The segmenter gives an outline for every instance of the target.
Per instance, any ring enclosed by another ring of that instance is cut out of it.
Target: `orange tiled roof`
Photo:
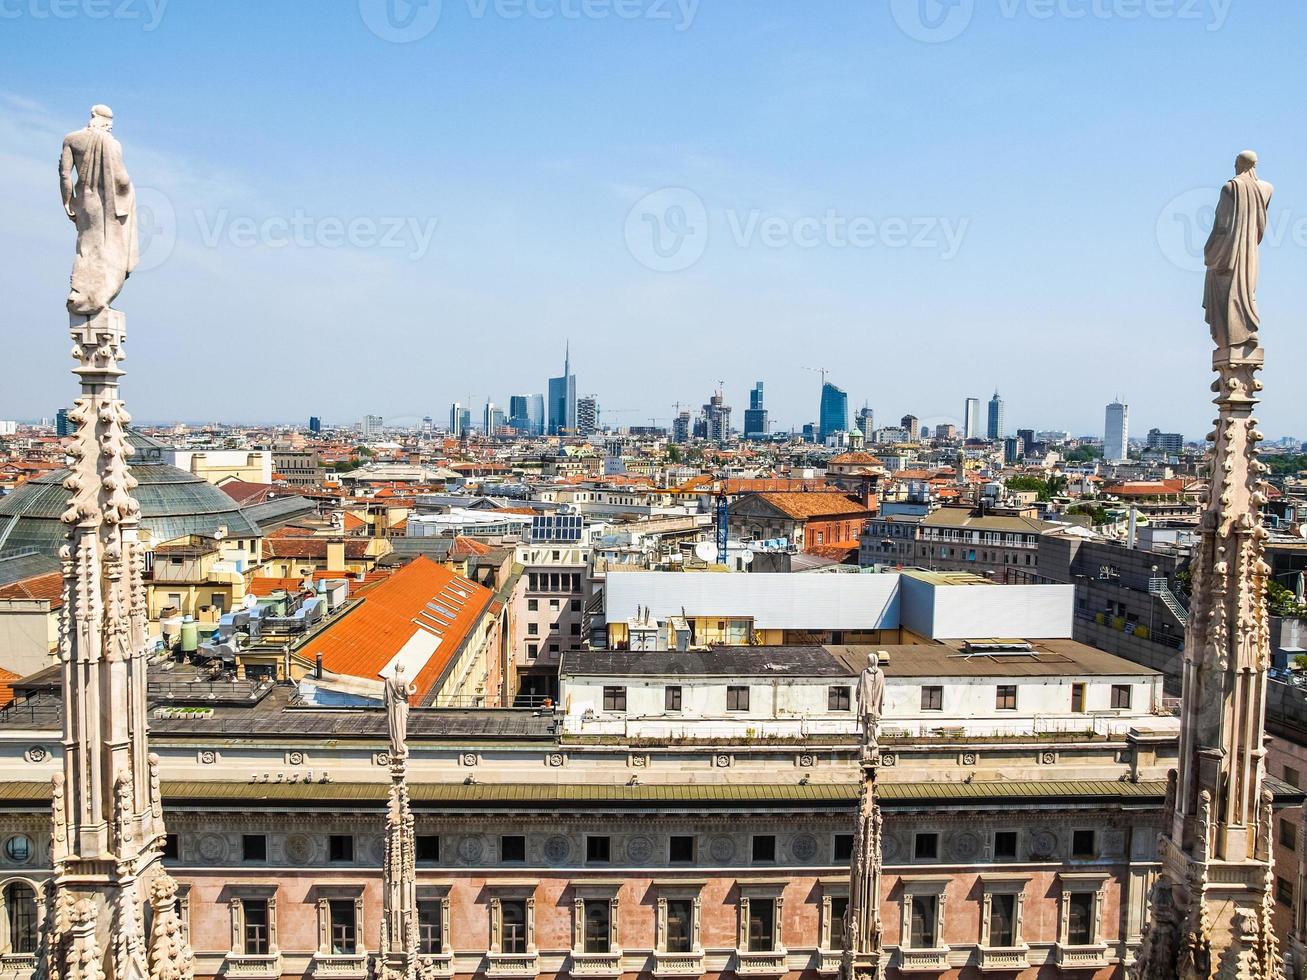
[[[1104,488],[1104,492],[1121,496],[1138,496],[1182,494],[1195,485],[1183,479],[1170,479],[1151,481],[1131,481],[1107,484]]]
[[[241,506],[248,506],[259,503],[265,502],[276,488],[273,484],[256,483],[237,480],[228,480],[220,484],[219,488]]]
[[[306,643],[303,650],[310,659],[321,653],[324,667],[331,672],[373,680],[412,639],[436,641],[435,649],[413,678],[418,703],[425,698],[491,603],[493,593],[421,555],[370,590],[358,606]],[[452,614],[452,619],[431,608],[433,603]]]
[[[856,559],[859,546],[855,544],[845,545],[832,544],[828,545],[817,545],[804,549],[809,554],[843,563],[847,563],[851,559]]]
[[[352,531],[362,529],[367,526],[367,522],[350,512],[345,512],[343,516],[343,529],[346,531]]]
[[[12,686],[13,682],[20,679],[20,675],[6,669],[0,667],[0,707],[4,707],[12,701],[14,697]]]
[[[15,600],[41,600],[51,602],[51,608],[60,608],[62,604],[62,572],[56,571],[13,582],[0,588],[0,599]]]
[[[270,537],[263,541],[263,558],[268,559],[283,558],[314,559],[327,557],[329,538],[322,536],[309,537],[305,536]],[[355,538],[344,541],[345,557],[349,560],[363,560],[367,558],[368,540]]]
[[[757,494],[759,498],[796,520],[837,516],[870,516],[875,512],[839,492],[777,492]]]
[[[485,555],[492,550],[490,545],[463,535],[455,536],[453,545],[449,553],[451,559],[460,559]]]
[[[872,454],[862,451],[850,451],[838,455],[830,459],[829,463],[835,465],[882,466],[881,461]]]

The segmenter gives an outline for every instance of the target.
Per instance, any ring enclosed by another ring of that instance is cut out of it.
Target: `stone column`
[[[391,736],[391,785],[386,820],[383,866],[383,907],[379,951],[375,961],[374,973],[381,980],[414,980],[418,975],[418,933],[415,830],[407,783],[406,702],[391,697],[387,703]],[[402,711],[403,717],[395,717]]]
[[[880,980],[883,975],[883,963],[880,909],[882,819],[876,795],[875,781],[880,752],[873,739],[868,737],[861,756],[861,781],[854,835],[842,970],[843,980]]]
[[[119,311],[104,309],[91,316],[71,315],[71,329],[82,392],[69,417],[78,426],[69,452],[73,463],[66,484],[72,495],[62,520],[69,527],[68,542],[61,551],[64,581],[60,636],[64,737],[63,771],[55,780],[52,811],[53,885],[48,889],[39,968],[62,980],[130,980],[147,977],[191,977],[191,954],[174,930],[156,927],[153,941],[144,934],[144,910],[152,892],[174,896],[177,888],[160,864],[164,832],[156,760],[147,751],[144,555],[137,538],[139,506],[130,493],[136,484],[128,469],[127,413],[118,394],[126,321]],[[95,924],[94,943],[87,938],[88,923]]]

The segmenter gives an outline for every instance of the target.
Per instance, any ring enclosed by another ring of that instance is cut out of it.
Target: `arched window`
[[[37,918],[36,893],[33,887],[23,882],[13,882],[5,887],[3,894],[7,926],[7,954],[35,954],[37,946]]]

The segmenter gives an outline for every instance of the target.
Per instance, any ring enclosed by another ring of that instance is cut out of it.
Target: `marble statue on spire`
[[[390,677],[385,679],[385,703],[390,744],[390,762],[391,782],[384,831],[382,882],[383,905],[378,952],[374,958],[373,974],[376,980],[417,980],[422,963],[418,955],[418,937],[415,826],[407,780],[407,727],[410,697],[416,690],[407,680],[403,666],[397,663]]]
[[[76,427],[67,449],[71,464],[63,485],[71,494],[60,517],[68,532],[60,554],[63,582],[59,629],[63,739],[62,771],[53,778],[51,816],[51,881],[46,885],[35,976],[57,980],[191,980],[195,969],[178,914],[177,886],[162,863],[166,836],[157,756],[148,749],[147,595],[144,581],[145,549],[139,538],[140,506],[131,493],[138,486],[129,468],[128,415],[119,390],[126,337],[125,316],[109,306],[137,260],[134,197],[118,144],[109,133],[112,112],[96,105],[90,125],[65,139],[59,171],[65,214],[77,224],[77,244],[68,309],[81,392],[68,416]]]
[[[864,746],[872,745],[876,743],[883,706],[885,683],[883,671],[880,669],[878,656],[874,653],[869,656],[867,665],[861,673],[857,691],[860,728]]]
[[[59,164],[60,184],[64,211],[77,227],[77,245],[67,302],[68,312],[90,316],[110,306],[138,261],[139,250],[134,189],[124,164],[121,146],[112,134],[113,112],[105,105],[94,105],[88,126],[65,136]]]
[[[854,826],[854,844],[850,863],[849,900],[846,911],[845,940],[841,964],[842,980],[880,980],[883,974],[880,905],[882,849],[882,818],[876,790],[876,775],[880,760],[878,741],[879,722],[883,709],[885,679],[877,654],[873,652],[859,678],[857,697],[861,745],[859,758],[860,786]]]
[[[396,664],[391,677],[385,679],[385,701],[392,756],[407,755],[406,747],[409,706],[409,698],[416,693],[416,687],[408,682],[403,664]]]
[[[1213,229],[1205,247],[1206,276],[1204,302],[1207,322],[1218,349],[1234,352],[1249,351],[1257,347],[1260,322],[1256,299],[1260,268],[1259,248],[1267,228],[1268,212],[1274,189],[1270,183],[1259,179],[1256,171],[1258,156],[1254,151],[1243,151],[1236,160],[1236,176],[1224,185],[1217,205]]]
[[[1263,365],[1256,297],[1259,245],[1265,230],[1272,188],[1255,176],[1256,154],[1247,151],[1239,157],[1237,176],[1223,188],[1208,252],[1205,304],[1214,342],[1216,428],[1207,436],[1213,447],[1196,548],[1191,563],[1193,600],[1186,626],[1177,768],[1169,782],[1165,831],[1158,837],[1159,872],[1152,888],[1148,927],[1131,975],[1136,980],[1268,980],[1281,974],[1273,923],[1275,907],[1272,859],[1273,794],[1265,787],[1265,719],[1270,646],[1266,591],[1270,568],[1265,559],[1266,532],[1261,517],[1267,468],[1257,457],[1263,435],[1253,414],[1263,385],[1257,376]]]

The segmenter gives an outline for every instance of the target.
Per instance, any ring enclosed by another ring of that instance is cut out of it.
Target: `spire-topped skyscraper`
[[[572,374],[570,366],[570,339],[565,346],[565,356],[564,371],[561,377],[548,379],[548,434],[573,434],[577,428],[577,396],[576,377]]]

